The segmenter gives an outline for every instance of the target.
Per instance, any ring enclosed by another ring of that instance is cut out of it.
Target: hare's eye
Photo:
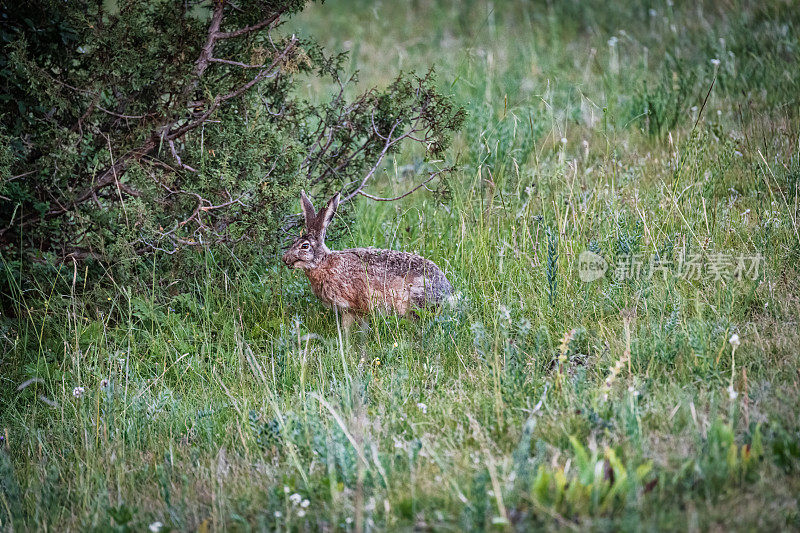
[[[310,247],[310,243],[308,242],[304,242],[301,246],[300,248],[304,250],[309,249]]]

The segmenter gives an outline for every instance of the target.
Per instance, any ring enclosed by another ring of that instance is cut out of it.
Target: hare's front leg
[[[359,331],[364,332],[368,329],[368,323],[366,318],[356,313],[353,313],[346,310],[342,310],[342,326],[346,333],[349,333],[351,331],[353,324],[357,324]]]
[[[353,324],[357,318],[355,314],[342,309],[342,325],[345,330],[349,332]]]

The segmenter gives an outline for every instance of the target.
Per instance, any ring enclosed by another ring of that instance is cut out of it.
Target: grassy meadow
[[[0,531],[290,530],[294,531],[469,530],[800,530],[800,299],[798,205],[800,198],[800,12],[791,0],[526,2],[418,0],[411,2],[329,0],[288,21],[282,31],[316,36],[329,50],[350,50],[350,72],[359,71],[359,89],[387,85],[401,69],[423,72],[434,65],[439,85],[470,113],[450,152],[459,170],[400,201],[388,203],[359,198],[333,222],[331,248],[375,246],[416,252],[438,263],[457,290],[452,302],[416,321],[373,315],[366,331],[348,334],[313,295],[305,277],[271,257],[235,268],[208,251],[194,275],[165,279],[154,269],[136,285],[118,283],[110,274],[97,284],[74,283],[80,264],[64,263],[60,282],[16,295],[17,317],[0,319]],[[420,156],[411,149],[388,161],[370,188],[372,194],[399,195],[418,183]],[[609,265],[601,279],[582,281],[579,256],[587,250]],[[305,89],[312,100],[332,89],[314,79]]]

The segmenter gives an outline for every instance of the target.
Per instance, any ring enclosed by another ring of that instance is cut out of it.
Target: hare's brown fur
[[[357,248],[331,252],[324,244],[325,230],[332,219],[339,200],[337,195],[330,201],[325,209],[316,214],[304,193],[301,198],[308,232],[296,240],[282,259],[288,266],[302,269],[306,273],[314,293],[325,305],[342,310],[347,324],[351,323],[354,317],[375,311],[393,312],[403,316],[414,309],[441,303],[453,290],[442,271],[432,262],[412,253],[372,248]]]

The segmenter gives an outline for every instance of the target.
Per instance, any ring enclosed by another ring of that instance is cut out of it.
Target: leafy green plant
[[[107,510],[108,517],[112,519],[111,523],[105,528],[98,528],[99,531],[109,531],[121,533],[126,533],[137,530],[133,527],[133,522],[137,509],[128,507],[125,503],[115,507],[109,507]]]
[[[800,438],[796,433],[792,434],[779,424],[770,424],[770,435],[768,443],[774,462],[787,472],[796,472],[800,467]]]
[[[718,489],[729,482],[741,483],[751,478],[764,453],[764,449],[760,426],[755,426],[750,437],[750,442],[743,444],[737,443],[736,435],[731,424],[717,417],[712,423],[708,430],[702,446],[702,450],[698,458],[688,460],[692,467],[688,474],[694,481],[702,483],[704,487]]]
[[[613,448],[590,451],[574,437],[569,437],[574,455],[569,471],[563,468],[553,469],[543,465],[539,466],[531,483],[531,497],[537,504],[567,517],[582,515],[601,515],[609,513],[635,501],[646,484],[651,488],[656,483],[651,483],[653,465],[646,462],[636,465],[624,465]]]
[[[248,414],[248,421],[249,427],[255,439],[257,444],[263,448],[272,448],[281,444],[281,424],[277,417],[263,423],[255,410],[250,410]]]

